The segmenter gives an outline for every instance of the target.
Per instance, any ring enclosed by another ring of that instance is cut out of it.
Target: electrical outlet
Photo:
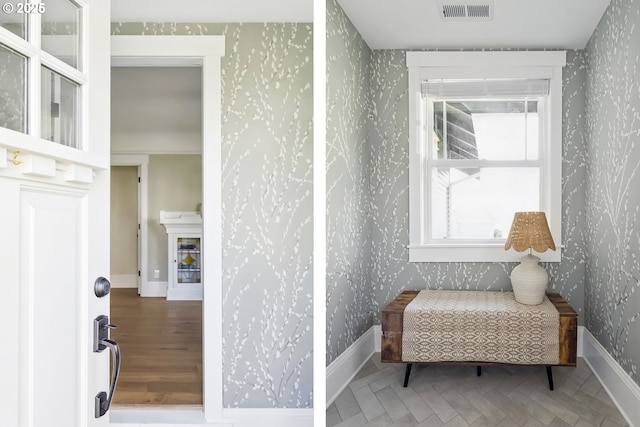
[[[160,277],[160,270],[156,269],[155,271],[154,269],[154,277],[155,279],[159,279]]]

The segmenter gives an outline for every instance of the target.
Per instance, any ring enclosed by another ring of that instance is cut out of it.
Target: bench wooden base
[[[419,291],[404,291],[383,309],[381,321],[382,325],[381,358],[382,363],[407,363],[404,386],[407,386],[412,365],[415,361],[402,360],[402,339],[404,310],[409,303],[415,298]],[[576,366],[577,358],[577,312],[558,294],[546,294],[558,311],[560,319],[558,335],[559,339],[559,363],[552,366]],[[493,365],[497,363],[489,363],[480,361],[468,362],[444,361],[437,364],[477,365],[477,375],[481,376],[481,365]],[[551,366],[545,365],[550,388],[553,391],[553,382]]]

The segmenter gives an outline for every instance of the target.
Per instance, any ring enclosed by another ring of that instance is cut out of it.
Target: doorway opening
[[[207,117],[203,122],[201,142],[203,187],[202,210],[207,220],[203,222],[202,261],[204,282],[202,306],[202,329],[207,332],[202,337],[202,353],[203,403],[202,411],[155,411],[111,410],[111,423],[153,423],[163,421],[203,424],[224,420],[223,408],[222,341],[222,312],[221,171],[221,59],[225,51],[224,36],[111,36],[112,65],[157,66],[199,66],[202,70],[202,117]]]
[[[202,66],[120,66],[112,68],[112,139],[111,276],[113,285],[111,295],[111,321],[119,327],[111,333],[122,349],[122,364],[117,391],[114,397],[114,409],[134,408],[139,405],[183,408],[187,405],[202,409],[203,402],[202,309],[202,289],[197,297],[190,294],[183,300],[172,299],[172,288],[180,289],[183,283],[172,283],[172,271],[176,264],[171,248],[171,239],[162,223],[160,212],[200,213],[203,198],[202,149]]]

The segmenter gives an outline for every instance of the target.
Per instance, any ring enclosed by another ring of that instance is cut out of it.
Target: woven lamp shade
[[[546,218],[545,212],[516,212],[514,218],[505,246],[505,250],[513,247],[516,251],[521,252],[531,248],[540,253],[544,252],[548,249],[556,250],[555,244],[551,235]]]

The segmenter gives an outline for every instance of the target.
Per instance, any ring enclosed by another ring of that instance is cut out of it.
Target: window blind
[[[550,83],[548,79],[493,79],[471,80],[448,80],[438,79],[422,81],[421,90],[423,97],[426,96],[448,99],[461,99],[484,98],[538,97],[548,95]]]

